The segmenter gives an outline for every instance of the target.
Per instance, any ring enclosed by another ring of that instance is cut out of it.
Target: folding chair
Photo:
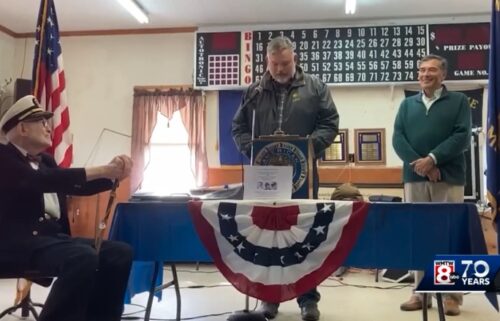
[[[23,297],[20,302],[0,312],[0,320],[7,314],[11,314],[20,309],[21,309],[21,316],[24,318],[28,317],[30,313],[31,313],[36,321],[38,321],[39,317],[38,313],[35,308],[36,307],[43,308],[43,304],[38,303],[34,303],[31,299],[30,290],[28,290],[28,294]],[[0,279],[10,279],[14,278],[17,279],[22,278],[30,280],[43,280],[43,284],[51,284],[44,281],[47,281],[54,276],[41,273],[40,271],[30,270],[26,271],[16,270],[12,268],[5,268],[0,265]]]

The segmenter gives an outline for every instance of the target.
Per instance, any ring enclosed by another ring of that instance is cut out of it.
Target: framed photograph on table
[[[381,128],[374,129],[354,129],[355,153],[355,163],[361,165],[367,164],[368,165],[385,165],[386,163],[385,132],[385,129]]]
[[[320,165],[325,165],[348,164],[348,129],[340,129],[338,134],[331,145],[325,150],[325,154],[320,160]]]

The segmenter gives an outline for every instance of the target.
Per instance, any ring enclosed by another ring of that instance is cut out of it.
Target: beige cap
[[[0,121],[0,128],[3,133],[6,133],[16,126],[19,122],[24,121],[31,120],[48,119],[54,116],[52,112],[45,111],[38,101],[34,95],[28,95],[23,97],[16,102],[5,112]]]
[[[363,201],[363,197],[358,189],[354,186],[349,183],[344,183],[336,188],[332,194],[331,196],[331,200],[356,200]]]

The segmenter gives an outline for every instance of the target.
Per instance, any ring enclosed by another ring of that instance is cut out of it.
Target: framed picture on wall
[[[381,128],[375,129],[354,129],[355,153],[355,164],[365,164],[386,165],[385,129]]]
[[[326,165],[331,164],[335,165],[336,164],[344,164],[348,163],[348,129],[340,129],[338,134],[331,145],[325,150],[325,154],[320,160],[320,165],[322,164]]]

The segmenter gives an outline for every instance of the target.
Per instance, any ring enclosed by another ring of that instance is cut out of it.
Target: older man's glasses
[[[39,123],[43,125],[41,126],[48,128],[50,124],[49,123],[46,119],[42,118],[43,119],[31,120],[26,120],[23,122],[30,123]]]

